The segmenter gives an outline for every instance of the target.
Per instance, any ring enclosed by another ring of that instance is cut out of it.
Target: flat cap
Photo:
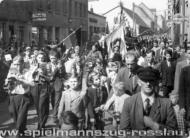
[[[31,50],[31,48],[32,47],[28,46],[24,49],[27,50]]]
[[[158,70],[154,69],[151,67],[144,67],[137,70],[137,75],[139,78],[141,80],[146,82],[151,81],[156,81],[160,79],[160,74]]]
[[[172,90],[172,92],[168,95],[171,96],[179,96],[178,92],[176,90]]]

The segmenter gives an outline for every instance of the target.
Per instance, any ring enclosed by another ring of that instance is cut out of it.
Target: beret
[[[148,81],[156,81],[160,79],[160,74],[158,70],[154,69],[151,67],[143,67],[137,70],[137,76],[138,76],[140,80],[147,82]]]

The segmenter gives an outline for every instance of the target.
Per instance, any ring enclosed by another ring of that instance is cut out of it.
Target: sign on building
[[[39,13],[33,13],[32,16],[32,20],[35,21],[46,21],[47,19],[47,14],[46,13],[42,13],[38,12]]]

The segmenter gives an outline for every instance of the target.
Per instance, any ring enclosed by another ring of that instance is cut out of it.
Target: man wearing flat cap
[[[159,85],[158,84],[158,81],[160,76],[158,70],[156,70],[150,67],[145,67],[147,68],[142,68],[137,71],[138,81],[138,82],[141,87],[140,92],[136,94],[125,100],[124,106],[123,109],[121,116],[120,127],[121,130],[157,130],[172,129],[176,129],[176,124],[177,124],[174,112],[174,110],[171,103],[168,99],[158,97],[156,93],[155,92],[155,86]]]

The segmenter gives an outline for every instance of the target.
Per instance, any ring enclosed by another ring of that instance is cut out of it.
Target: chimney
[[[91,6],[90,10],[93,14],[94,13],[93,8]]]

